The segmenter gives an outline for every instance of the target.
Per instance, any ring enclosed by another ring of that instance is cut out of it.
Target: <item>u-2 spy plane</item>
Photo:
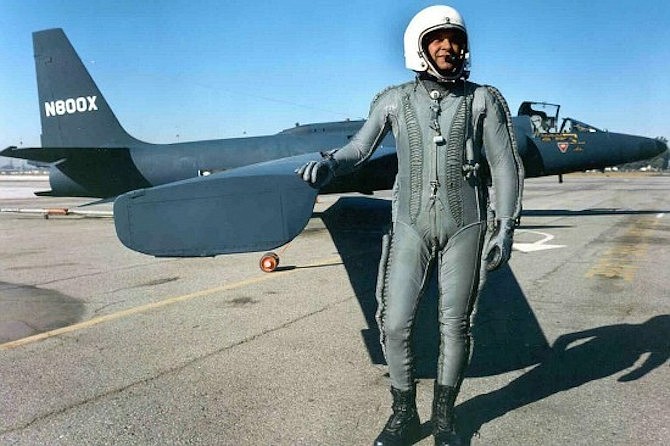
[[[343,146],[363,124],[361,120],[298,125],[274,135],[168,144],[150,144],[131,137],[122,127],[61,28],[33,32],[33,40],[42,131],[40,148],[6,148],[0,155],[50,164],[50,190],[39,195],[114,198],[114,214],[117,236],[130,249],[156,256],[211,256],[228,253],[270,250],[285,244],[300,233],[311,216],[317,193],[357,192],[368,193],[391,188],[398,167],[393,135],[386,137],[364,168],[353,174],[338,178],[320,191],[311,188],[294,174],[295,168],[310,160],[321,159],[321,153]],[[513,122],[527,178],[605,167],[650,158],[666,150],[665,144],[650,138],[607,132],[568,117],[558,127],[558,106],[544,103],[524,102]],[[555,114],[546,114],[547,107],[554,107]]]

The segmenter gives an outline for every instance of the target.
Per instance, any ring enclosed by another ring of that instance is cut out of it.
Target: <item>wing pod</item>
[[[261,163],[206,176],[176,182],[151,188],[141,189],[121,195],[114,202],[114,213],[117,236],[125,246],[136,251],[160,257],[198,257],[232,253],[270,250],[289,242],[301,232],[311,216],[318,191],[310,187],[294,173],[295,168],[308,161],[320,159],[318,152]]]

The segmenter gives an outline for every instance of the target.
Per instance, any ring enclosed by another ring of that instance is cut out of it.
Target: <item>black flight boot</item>
[[[435,382],[434,391],[432,420],[433,426],[433,433],[435,441],[435,446],[460,446],[464,444],[460,437],[455,433],[454,418],[454,406],[458,390],[455,387],[440,385]]]
[[[393,413],[388,420],[384,428],[374,442],[374,446],[407,446],[412,444],[419,439],[421,428],[415,400],[416,391],[415,387],[407,391],[402,391],[391,387],[391,393],[393,397],[393,402],[392,407]]]

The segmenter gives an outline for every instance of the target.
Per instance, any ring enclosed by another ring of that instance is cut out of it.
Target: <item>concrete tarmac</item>
[[[260,252],[199,259],[157,259],[130,251],[117,240],[112,219],[0,212],[0,445],[132,445],[161,444],[246,445],[370,445],[390,414],[390,393],[374,318],[379,239],[389,219],[388,192],[374,196],[321,196],[307,230],[280,252],[280,270],[266,275],[258,269]],[[670,352],[670,176],[568,175],[562,185],[554,178],[527,179],[524,197],[524,214],[510,265],[491,274],[479,301],[474,329],[475,345],[472,362],[457,402],[458,426],[469,445],[661,445],[670,442],[670,378],[668,363]],[[434,285],[429,287],[418,311],[415,343],[419,409],[426,437],[416,444],[433,445],[428,433],[437,344]],[[29,191],[49,188],[43,181],[18,182],[0,178],[0,208],[72,208],[90,199],[32,197]],[[109,211],[110,203],[89,207]]]

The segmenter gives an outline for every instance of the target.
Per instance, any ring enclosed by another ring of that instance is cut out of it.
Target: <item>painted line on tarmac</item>
[[[537,241],[531,243],[527,243],[513,242],[513,249],[526,253],[545,250],[551,249],[562,248],[566,247],[566,245],[555,245],[547,244],[546,242],[553,240],[555,236],[547,233],[531,230],[519,229],[515,232],[520,233],[529,233],[539,235],[543,237],[543,238]]]
[[[307,265],[299,265],[294,268],[268,273],[226,285],[170,298],[131,308],[95,318],[82,322],[8,342],[0,344],[0,351],[14,349],[29,344],[38,342],[47,339],[89,328],[99,324],[115,320],[167,306],[222,292],[260,283],[294,273],[306,268],[341,265],[341,259],[338,255]]]

